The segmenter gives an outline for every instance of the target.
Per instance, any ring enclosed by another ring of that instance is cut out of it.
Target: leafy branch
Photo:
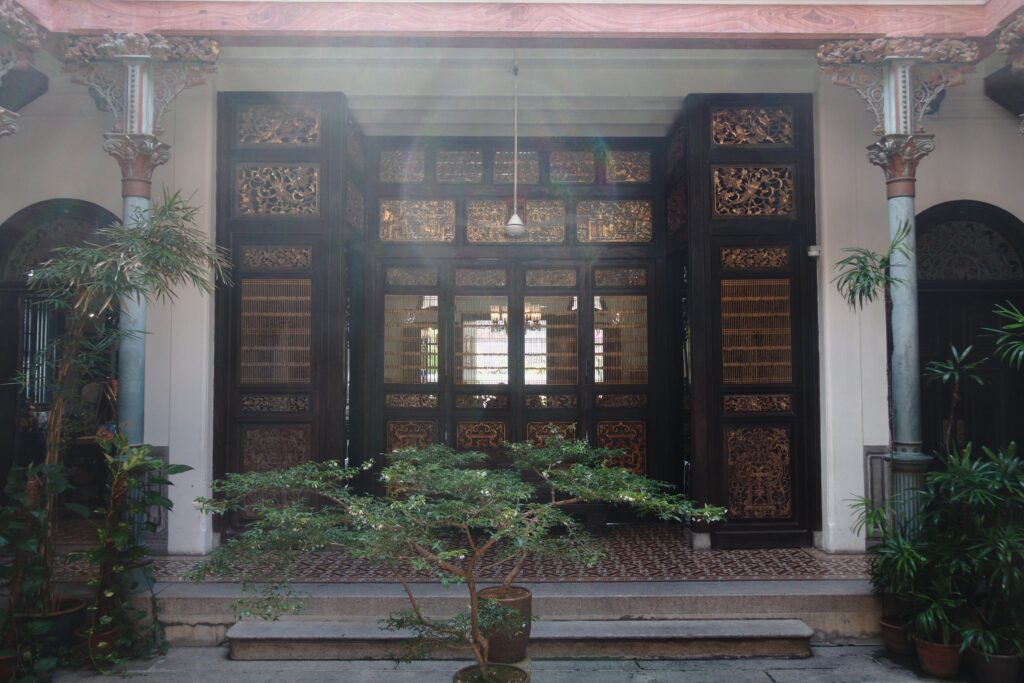
[[[904,222],[900,226],[885,255],[863,248],[855,247],[842,249],[848,255],[833,265],[837,273],[833,280],[839,293],[851,308],[863,308],[865,304],[872,302],[889,287],[904,283],[903,279],[893,274],[893,258],[897,254],[909,260],[911,253],[906,243],[912,227],[909,222]]]

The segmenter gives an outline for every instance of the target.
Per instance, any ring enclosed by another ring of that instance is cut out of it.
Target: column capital
[[[928,134],[902,135],[898,134],[882,135],[879,140],[868,147],[867,159],[873,164],[881,167],[885,173],[887,194],[889,198],[915,195],[916,171],[919,161],[934,150],[935,146],[933,136]]]
[[[8,72],[15,69],[24,69],[28,67],[33,53],[41,48],[44,33],[14,0],[0,0],[0,83]],[[0,138],[14,133],[17,129],[18,114],[0,106]]]
[[[874,131],[877,135],[923,133],[922,118],[939,94],[947,88],[962,84],[966,74],[972,72],[981,52],[977,42],[968,39],[948,38],[913,38],[899,37],[834,41],[822,44],[817,53],[818,64],[837,86],[854,88],[867,103],[876,120]],[[887,80],[891,80],[890,94],[903,102],[886,102]],[[900,111],[902,105],[907,111]]]
[[[156,167],[166,163],[170,158],[169,146],[153,135],[140,135],[120,133],[108,133],[104,135],[103,149],[118,161],[122,172],[122,196],[150,197],[152,173]]]
[[[66,41],[64,47],[65,70],[70,73],[74,82],[87,86],[100,107],[115,116],[111,133],[150,134],[162,132],[161,120],[172,100],[184,89],[203,83],[206,76],[214,71],[220,45],[214,40],[206,38],[152,34],[128,33],[97,36],[71,36]],[[140,94],[146,89],[152,89],[152,114],[136,109],[149,100]],[[151,129],[139,128],[138,122],[151,117]]]

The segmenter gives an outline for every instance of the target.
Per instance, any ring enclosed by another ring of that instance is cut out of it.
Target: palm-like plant
[[[891,242],[888,251],[883,255],[865,248],[853,247],[841,250],[848,255],[833,265],[837,273],[833,280],[839,293],[851,308],[862,308],[866,304],[872,302],[888,288],[904,281],[893,272],[893,256],[899,254],[906,258],[910,257],[910,251],[906,245],[911,229],[910,222],[903,222]]]
[[[974,346],[968,346],[961,351],[953,344],[949,358],[942,360],[935,360],[925,364],[924,375],[929,384],[936,382],[950,386],[950,405],[944,435],[942,447],[948,451],[954,450],[956,445],[953,439],[953,425],[955,424],[956,410],[961,400],[961,389],[963,384],[969,380],[980,386],[984,386],[984,379],[975,371],[986,362],[988,358],[982,358],[975,360],[968,360]]]
[[[44,465],[57,468],[65,445],[69,403],[78,395],[82,380],[94,373],[98,364],[109,363],[111,351],[126,334],[113,325],[120,301],[134,299],[173,300],[177,288],[189,285],[209,294],[215,278],[228,283],[228,253],[212,244],[206,234],[196,228],[198,210],[179,195],[165,191],[162,201],[149,212],[138,212],[125,222],[118,222],[97,230],[92,240],[80,246],[55,249],[52,258],[33,270],[28,284],[41,304],[64,316],[68,322],[66,331],[40,362],[53,364],[52,398],[47,426]],[[58,601],[52,584],[53,548],[55,520],[55,497],[48,494],[42,502],[47,529],[42,556],[44,564],[41,607],[52,609]]]
[[[993,312],[998,316],[1006,321],[998,328],[988,328],[988,331],[996,333],[996,354],[1011,366],[1019,370],[1024,366],[1024,313],[1013,302],[1007,301],[1006,303],[997,305]]]

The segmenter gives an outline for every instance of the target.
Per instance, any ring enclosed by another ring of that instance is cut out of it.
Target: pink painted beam
[[[776,42],[780,44],[844,37],[891,36],[988,36],[1009,14],[1024,5],[1024,0],[991,0],[985,5],[713,5],[661,5],[454,3],[376,3],[194,2],[138,0],[19,0],[50,31],[64,33],[153,32],[247,38],[327,38],[564,39],[619,38],[639,42],[658,40]]]

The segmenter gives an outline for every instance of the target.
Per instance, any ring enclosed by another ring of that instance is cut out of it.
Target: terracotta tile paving
[[[604,558],[595,566],[589,567],[542,558],[531,559],[526,565],[520,579],[525,582],[651,581],[677,581],[862,579],[868,576],[870,556],[862,554],[831,555],[812,548],[757,550],[691,550],[683,528],[667,525],[625,525],[610,527],[608,533],[598,538],[605,550]],[[354,560],[341,550],[305,554],[298,558],[289,578],[293,582],[324,583],[392,582],[393,578],[382,568],[363,561]],[[182,581],[186,572],[201,558],[189,556],[159,556],[154,559],[155,577],[160,581]],[[87,568],[80,566],[61,566],[60,577],[65,580],[80,580],[87,574]],[[414,579],[420,583],[434,580],[425,574]],[[498,578],[502,572],[491,572],[486,578]],[[231,581],[230,576],[216,580]]]

